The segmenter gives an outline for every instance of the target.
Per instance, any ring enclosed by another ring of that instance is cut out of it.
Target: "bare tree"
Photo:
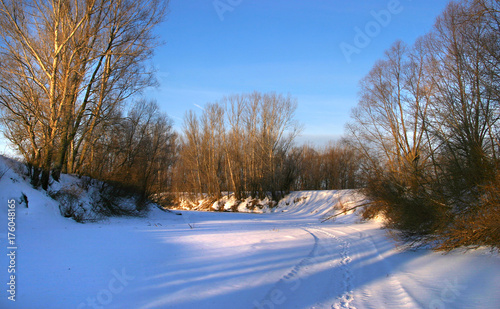
[[[7,136],[32,165],[42,169],[41,185],[47,189],[51,170],[56,178],[63,168],[75,169],[74,161],[87,134],[92,134],[98,122],[119,107],[127,98],[153,83],[151,71],[144,63],[151,55],[156,43],[152,29],[161,21],[165,14],[166,1],[152,0],[137,2],[125,0],[113,1],[104,0],[50,1],[15,1],[1,0],[0,7],[1,50],[0,99]],[[73,162],[68,166],[67,161]]]
[[[193,111],[189,111],[184,118],[183,138],[181,148],[180,159],[177,166],[176,173],[185,176],[177,179],[178,192],[190,191],[191,193],[202,194],[204,190],[203,187],[202,178],[204,177],[202,169],[202,153],[201,132],[199,122]],[[186,184],[190,184],[187,187]]]
[[[356,149],[350,145],[347,141],[342,140],[335,142],[332,141],[324,147],[320,148],[307,145],[295,149],[299,155],[294,164],[298,166],[298,174],[295,181],[294,190],[329,190],[352,189],[358,188],[361,185],[360,172],[362,160]]]
[[[204,178],[207,186],[206,193],[216,198],[220,198],[222,189],[226,182],[223,174],[224,148],[223,144],[225,132],[224,121],[224,108],[218,104],[205,104],[204,112],[201,117],[202,135],[202,155],[205,178]]]
[[[447,155],[446,168],[453,188],[460,192],[470,191],[470,188],[482,185],[487,181],[493,179],[495,169],[494,165],[497,160],[498,146],[495,141],[498,128],[498,94],[492,89],[497,89],[499,80],[495,80],[495,67],[490,65],[490,58],[484,48],[485,42],[485,37],[491,38],[490,32],[485,25],[485,16],[481,7],[476,4],[452,3],[447,8],[436,24],[433,43],[430,52],[433,56],[437,65],[434,74],[434,83],[438,89],[440,95],[434,100],[435,121],[433,132],[443,143],[442,151]]]
[[[437,21],[432,31],[417,41],[415,45],[409,48],[398,42],[386,53],[386,57],[378,62],[361,83],[361,99],[357,108],[353,111],[354,123],[349,126],[355,144],[363,153],[367,163],[364,169],[367,180],[367,191],[373,202],[372,210],[385,212],[390,226],[403,230],[404,236],[414,240],[442,241],[444,245],[440,247],[449,249],[461,244],[471,245],[475,242],[490,243],[498,229],[492,228],[497,217],[488,215],[490,209],[494,213],[498,207],[496,198],[499,174],[498,142],[499,126],[499,82],[498,49],[500,38],[498,31],[499,1],[471,1],[451,2]],[[482,237],[477,238],[474,231],[480,229]],[[471,228],[465,228],[469,223]]]
[[[381,162],[402,178],[421,167],[428,159],[428,154],[424,153],[425,143],[426,121],[433,89],[432,85],[429,81],[426,68],[428,68],[426,56],[422,54],[421,42],[416,43],[418,47],[411,51],[401,42],[396,42],[386,53],[386,58],[378,62],[361,83],[362,95],[359,106],[353,112],[353,116],[356,122],[349,127],[360,148],[368,157],[372,158],[372,168],[379,167]]]
[[[227,130],[228,130],[227,134],[223,134],[224,141],[223,142],[228,174],[229,190],[232,190],[235,194],[236,198],[241,199],[245,194],[244,174],[245,168],[243,160],[245,156],[244,151],[246,143],[245,140],[245,131],[243,125],[243,114],[245,107],[245,99],[243,95],[234,95],[223,99],[223,101],[227,110],[226,114],[228,126]]]
[[[427,43],[425,38],[417,42],[414,48],[410,48],[401,42],[397,42],[386,52],[385,59],[378,61],[370,72],[361,83],[361,99],[358,106],[353,112],[355,123],[349,126],[354,144],[364,156],[365,165],[364,170],[367,183],[367,192],[375,205],[385,212],[390,221],[390,226],[404,230],[407,236],[412,237],[417,233],[419,235],[432,233],[440,221],[440,212],[436,210],[439,203],[435,203],[428,195],[428,191],[435,176],[430,168],[434,152],[430,148],[434,144],[427,141],[430,106],[434,89],[429,71],[433,66],[425,47]]]
[[[93,138],[92,141],[95,147],[91,153],[93,163],[84,168],[81,172],[96,178],[129,186],[145,197],[149,197],[153,194],[167,192],[170,188],[172,168],[176,155],[176,135],[173,130],[171,121],[168,116],[160,111],[155,101],[137,100],[125,116],[115,118],[114,123],[106,126],[106,130],[101,132],[98,138]]]

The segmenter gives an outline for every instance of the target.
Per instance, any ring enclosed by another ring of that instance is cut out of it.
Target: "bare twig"
[[[356,209],[362,207],[367,206],[371,204],[372,203],[369,202],[359,205],[346,209],[339,213],[332,215],[321,221],[321,223],[325,222],[338,216],[348,213],[348,212]]]

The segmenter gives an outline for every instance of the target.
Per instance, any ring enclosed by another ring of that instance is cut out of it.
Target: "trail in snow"
[[[380,290],[377,301],[381,301],[380,306],[387,308],[420,308],[423,306],[418,304],[412,296],[406,290],[396,276],[391,274],[395,270],[386,259],[382,255],[382,250],[378,248],[373,236],[366,233],[359,229],[348,226],[343,226],[330,233],[323,229],[322,232],[342,243],[342,248],[340,251],[342,258],[341,263],[341,267],[345,269],[345,291],[336,304],[331,308],[355,308],[352,304],[356,296],[353,291],[356,272],[352,271],[353,263],[357,268],[358,276],[368,278],[377,276],[381,282],[378,286]],[[370,256],[372,260],[372,264],[376,264],[378,267],[358,267],[366,256]],[[351,244],[357,248],[363,248],[365,252],[356,252],[357,256],[351,256],[350,250]],[[371,297],[366,298],[372,305],[375,301],[372,293],[368,292]],[[362,294],[363,287],[356,287],[357,294]],[[337,236],[332,234],[336,232]]]
[[[297,293],[302,284],[302,279],[301,278],[307,274],[307,268],[313,264],[313,260],[317,253],[319,240],[314,234],[305,229],[302,229],[310,234],[314,239],[314,243],[311,250],[308,255],[297,264],[288,272],[283,276],[279,280],[265,295],[263,299],[259,301],[254,301],[253,305],[256,308],[272,308],[281,306],[286,307],[288,299],[292,298],[294,293]]]
[[[353,275],[351,269],[350,264],[352,260],[349,252],[350,243],[347,239],[343,239],[336,236],[322,229],[315,229],[316,232],[322,233],[328,237],[326,238],[334,241],[339,244],[339,250],[340,260],[338,264],[342,274],[342,294],[338,296],[336,302],[332,306],[332,308],[337,309],[357,309],[351,304],[354,300],[353,285]],[[334,256],[335,252],[330,251],[329,253]]]

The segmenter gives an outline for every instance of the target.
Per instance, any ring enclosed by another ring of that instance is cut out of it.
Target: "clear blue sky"
[[[297,119],[304,125],[303,135],[297,142],[310,141],[319,145],[343,134],[345,123],[350,120],[350,111],[357,103],[358,83],[396,39],[400,39],[410,44],[418,37],[428,32],[448,1],[444,0],[356,0],[352,1],[324,0],[170,0],[170,12],[166,21],[156,30],[164,45],[157,49],[154,59],[160,85],[158,89],[148,90],[145,95],[156,99],[163,110],[174,120],[176,129],[180,130],[185,112],[221,98],[226,95],[256,91],[290,94],[298,99]],[[358,49],[348,60],[341,48],[342,42]],[[367,35],[367,28],[371,37],[368,45],[359,38],[356,46],[357,28]],[[0,141],[0,152],[5,151]]]
[[[148,92],[172,118],[179,130],[185,111],[220,99],[225,95],[257,91],[290,94],[298,99],[297,119],[304,125],[303,135],[297,142],[311,141],[319,144],[343,134],[345,123],[350,120],[350,110],[357,104],[358,83],[396,39],[400,39],[410,44],[418,37],[428,32],[448,2],[447,0],[357,0],[353,1],[321,0],[171,0],[169,17],[160,27],[158,33],[165,44],[157,50],[154,61],[159,74],[160,88]],[[358,53],[344,52],[341,47],[342,42],[356,48]],[[369,37],[369,42],[358,37],[359,30]]]

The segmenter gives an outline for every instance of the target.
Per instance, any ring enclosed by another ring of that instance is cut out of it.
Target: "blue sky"
[[[186,111],[220,99],[226,95],[256,91],[290,94],[298,99],[297,119],[304,125],[303,135],[297,142],[309,141],[320,145],[343,134],[345,123],[350,120],[350,110],[357,104],[358,83],[395,40],[401,39],[411,45],[417,37],[428,32],[448,2],[443,0],[370,0],[343,1],[335,0],[171,0],[169,18],[158,28],[158,34],[165,44],[157,50],[154,60],[160,83],[160,88],[148,91],[147,95],[156,99],[162,108],[174,120],[176,129],[181,129],[183,116]],[[357,49],[355,54],[351,50],[343,51],[341,47],[343,43]],[[360,39],[360,30],[366,37]]]
[[[153,63],[158,72],[160,88],[147,90],[146,95],[157,100],[162,109],[174,120],[176,129],[180,130],[185,112],[221,99],[225,95],[257,91],[290,94],[298,99],[297,119],[304,125],[303,136],[296,141],[300,144],[307,141],[320,145],[343,134],[345,123],[350,120],[350,111],[357,103],[358,83],[396,39],[400,39],[410,44],[418,37],[428,32],[446,5],[448,0],[359,0],[351,1],[329,0],[171,0],[167,20],[156,29],[160,40],[165,43],[156,50]],[[358,49],[348,60],[341,48],[343,43]],[[367,35],[368,41],[359,38],[359,31]],[[0,141],[0,152],[5,152],[5,148]]]

